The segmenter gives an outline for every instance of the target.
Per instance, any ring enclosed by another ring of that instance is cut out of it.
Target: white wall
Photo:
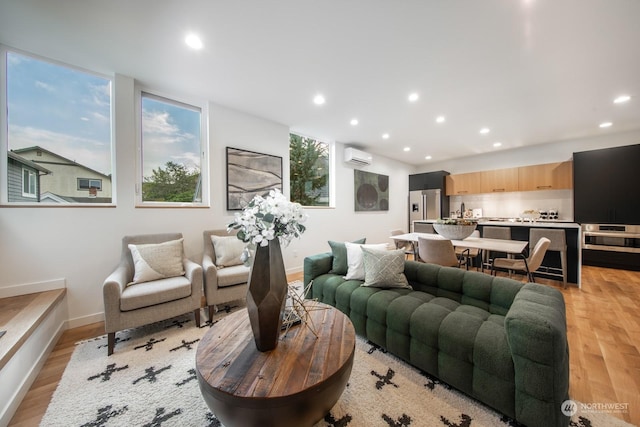
[[[288,194],[289,171],[288,162],[289,127],[210,103],[210,147],[209,151],[211,208],[136,208],[134,187],[136,166],[135,86],[133,78],[117,75],[115,81],[115,142],[116,146],[115,181],[117,207],[0,207],[0,288],[64,279],[67,287],[68,312],[71,327],[102,320],[102,283],[119,260],[121,239],[123,235],[181,231],[185,238],[185,250],[188,257],[200,263],[202,252],[202,230],[225,227],[234,215],[226,210],[226,194],[225,147],[229,146],[282,156],[284,169],[284,193]],[[342,145],[337,143],[336,182],[337,199],[336,208],[309,210],[308,232],[284,251],[286,268],[290,271],[301,270],[304,256],[328,250],[327,240],[345,240],[367,236],[371,242],[386,242],[390,229],[402,227],[406,224],[406,200],[410,166],[376,156],[374,164],[364,170],[390,175],[391,204],[389,212],[355,213],[353,206],[353,170],[342,162]]]

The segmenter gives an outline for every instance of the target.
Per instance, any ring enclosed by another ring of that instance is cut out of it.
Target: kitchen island
[[[477,228],[482,236],[484,227],[488,226],[505,227],[509,227],[511,231],[511,236],[512,240],[528,241],[530,228],[544,228],[561,229],[565,230],[567,246],[567,279],[570,284],[575,284],[580,287],[582,256],[581,246],[582,238],[580,225],[576,223],[565,221],[551,221],[547,220],[529,221],[511,220],[507,219],[497,220],[479,218]],[[558,252],[547,252],[544,259],[543,265],[553,267],[560,267],[560,258]],[[419,229],[421,224],[431,224],[437,221],[433,220],[428,220],[424,221],[414,221],[412,225],[414,230],[417,223]],[[543,270],[535,274],[541,277],[545,277]],[[548,278],[557,279],[556,277],[549,276]]]

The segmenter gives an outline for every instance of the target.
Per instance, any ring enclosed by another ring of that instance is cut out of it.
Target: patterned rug
[[[210,411],[201,396],[194,368],[196,348],[211,322],[198,329],[190,316],[185,316],[118,333],[115,353],[107,358],[106,336],[79,343],[74,352],[40,425],[46,427],[147,426],[151,427],[188,426],[218,427],[223,426]],[[432,378],[416,370],[372,344],[358,337],[353,371],[346,389],[339,401],[327,416],[315,427],[370,427],[374,426],[413,427],[447,426],[451,427],[514,426],[518,424]],[[570,424],[574,427],[625,426],[630,425],[605,414],[589,414],[583,417],[578,412]],[[216,314],[213,324],[226,314],[224,311]],[[227,308],[227,312],[245,308]]]

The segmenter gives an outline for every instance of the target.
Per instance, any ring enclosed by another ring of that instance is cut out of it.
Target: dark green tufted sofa
[[[329,273],[332,263],[332,253],[324,253],[304,258],[304,285],[312,281],[311,297],[336,307],[350,317],[357,333],[415,366],[529,427],[568,426],[569,419],[561,413],[561,403],[568,398],[569,362],[564,299],[559,291],[542,285],[520,282],[476,272],[410,261],[405,261],[405,274],[413,290],[361,287],[361,281],[346,281],[341,276]]]

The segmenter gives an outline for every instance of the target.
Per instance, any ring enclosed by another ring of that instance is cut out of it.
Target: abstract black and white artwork
[[[241,210],[257,195],[266,195],[270,190],[275,189],[282,191],[282,157],[234,148],[227,147],[226,155],[227,175],[227,210]]]
[[[354,201],[355,211],[389,211],[389,176],[356,170],[354,172]]]

